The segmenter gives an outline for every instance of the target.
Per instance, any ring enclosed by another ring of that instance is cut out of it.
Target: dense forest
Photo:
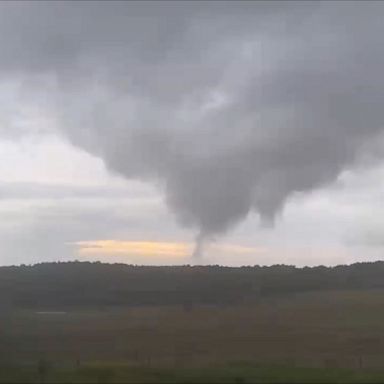
[[[96,307],[130,305],[182,305],[187,308],[198,304],[223,305],[239,303],[273,295],[284,295],[307,291],[321,290],[368,289],[384,287],[384,262],[379,261],[371,263],[358,263],[347,266],[326,267],[322,266],[298,268],[293,266],[277,265],[266,267],[257,266],[240,268],[216,266],[137,266],[121,264],[108,264],[84,262],[47,263],[25,266],[0,267],[0,305],[3,311],[7,308],[15,307],[36,308],[58,308],[78,306]]]

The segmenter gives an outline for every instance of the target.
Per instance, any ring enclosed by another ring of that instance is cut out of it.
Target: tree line
[[[294,266],[284,265],[242,267],[204,266],[140,266],[121,264],[105,264],[98,262],[64,262],[4,267],[0,267],[0,307],[57,308],[80,306],[100,307],[107,306],[148,305],[183,305],[187,308],[196,304],[223,305],[237,303],[273,295],[284,295],[308,291],[323,290],[384,288],[384,261],[329,267],[322,266],[298,268]]]

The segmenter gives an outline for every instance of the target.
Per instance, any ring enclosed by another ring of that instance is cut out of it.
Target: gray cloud
[[[167,203],[182,224],[196,228],[200,239],[222,233],[254,211],[265,221],[270,222],[294,193],[308,191],[334,181],[342,170],[351,166],[362,151],[383,134],[384,58],[382,46],[384,3],[275,2],[146,3],[1,3],[0,30],[0,78],[23,78],[27,95],[33,96],[56,116],[63,133],[74,144],[102,158],[110,170],[126,177],[154,181],[165,189]]]
[[[112,187],[106,186],[80,186],[68,184],[55,184],[23,182],[4,182],[0,181],[0,199],[26,200],[39,199],[69,199],[73,198],[80,199],[102,199],[134,198],[139,196],[144,199],[154,198],[155,194],[148,188],[141,186],[136,186],[131,184],[127,186],[116,186]]]

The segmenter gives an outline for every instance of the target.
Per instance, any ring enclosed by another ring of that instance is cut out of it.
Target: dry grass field
[[[228,306],[198,306],[190,308],[161,306],[157,307],[105,308],[101,310],[73,311],[69,308],[64,311],[38,311],[16,310],[1,316],[0,348],[3,370],[13,366],[36,368],[43,360],[47,371],[90,369],[95,366],[114,366],[112,370],[127,369],[137,369],[148,372],[156,369],[173,371],[191,369],[196,372],[213,367],[235,364],[249,364],[261,367],[267,367],[272,365],[294,369],[346,370],[375,372],[384,366],[384,290],[379,290],[355,291],[327,291],[270,297],[251,302]],[[111,374],[107,380],[118,380],[116,374]],[[13,378],[8,374],[2,377]],[[318,372],[316,377],[323,377]]]

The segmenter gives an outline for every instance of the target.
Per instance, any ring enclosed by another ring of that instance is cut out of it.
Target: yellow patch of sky
[[[145,258],[185,258],[190,256],[195,245],[191,243],[179,242],[141,241],[104,240],[96,240],[94,241],[84,241],[76,242],[75,245],[77,246],[79,255],[84,256],[95,256],[99,255],[108,256],[137,256]],[[230,244],[217,244],[213,243],[207,246],[207,252],[211,251],[238,254],[255,254],[260,252],[261,249]]]

